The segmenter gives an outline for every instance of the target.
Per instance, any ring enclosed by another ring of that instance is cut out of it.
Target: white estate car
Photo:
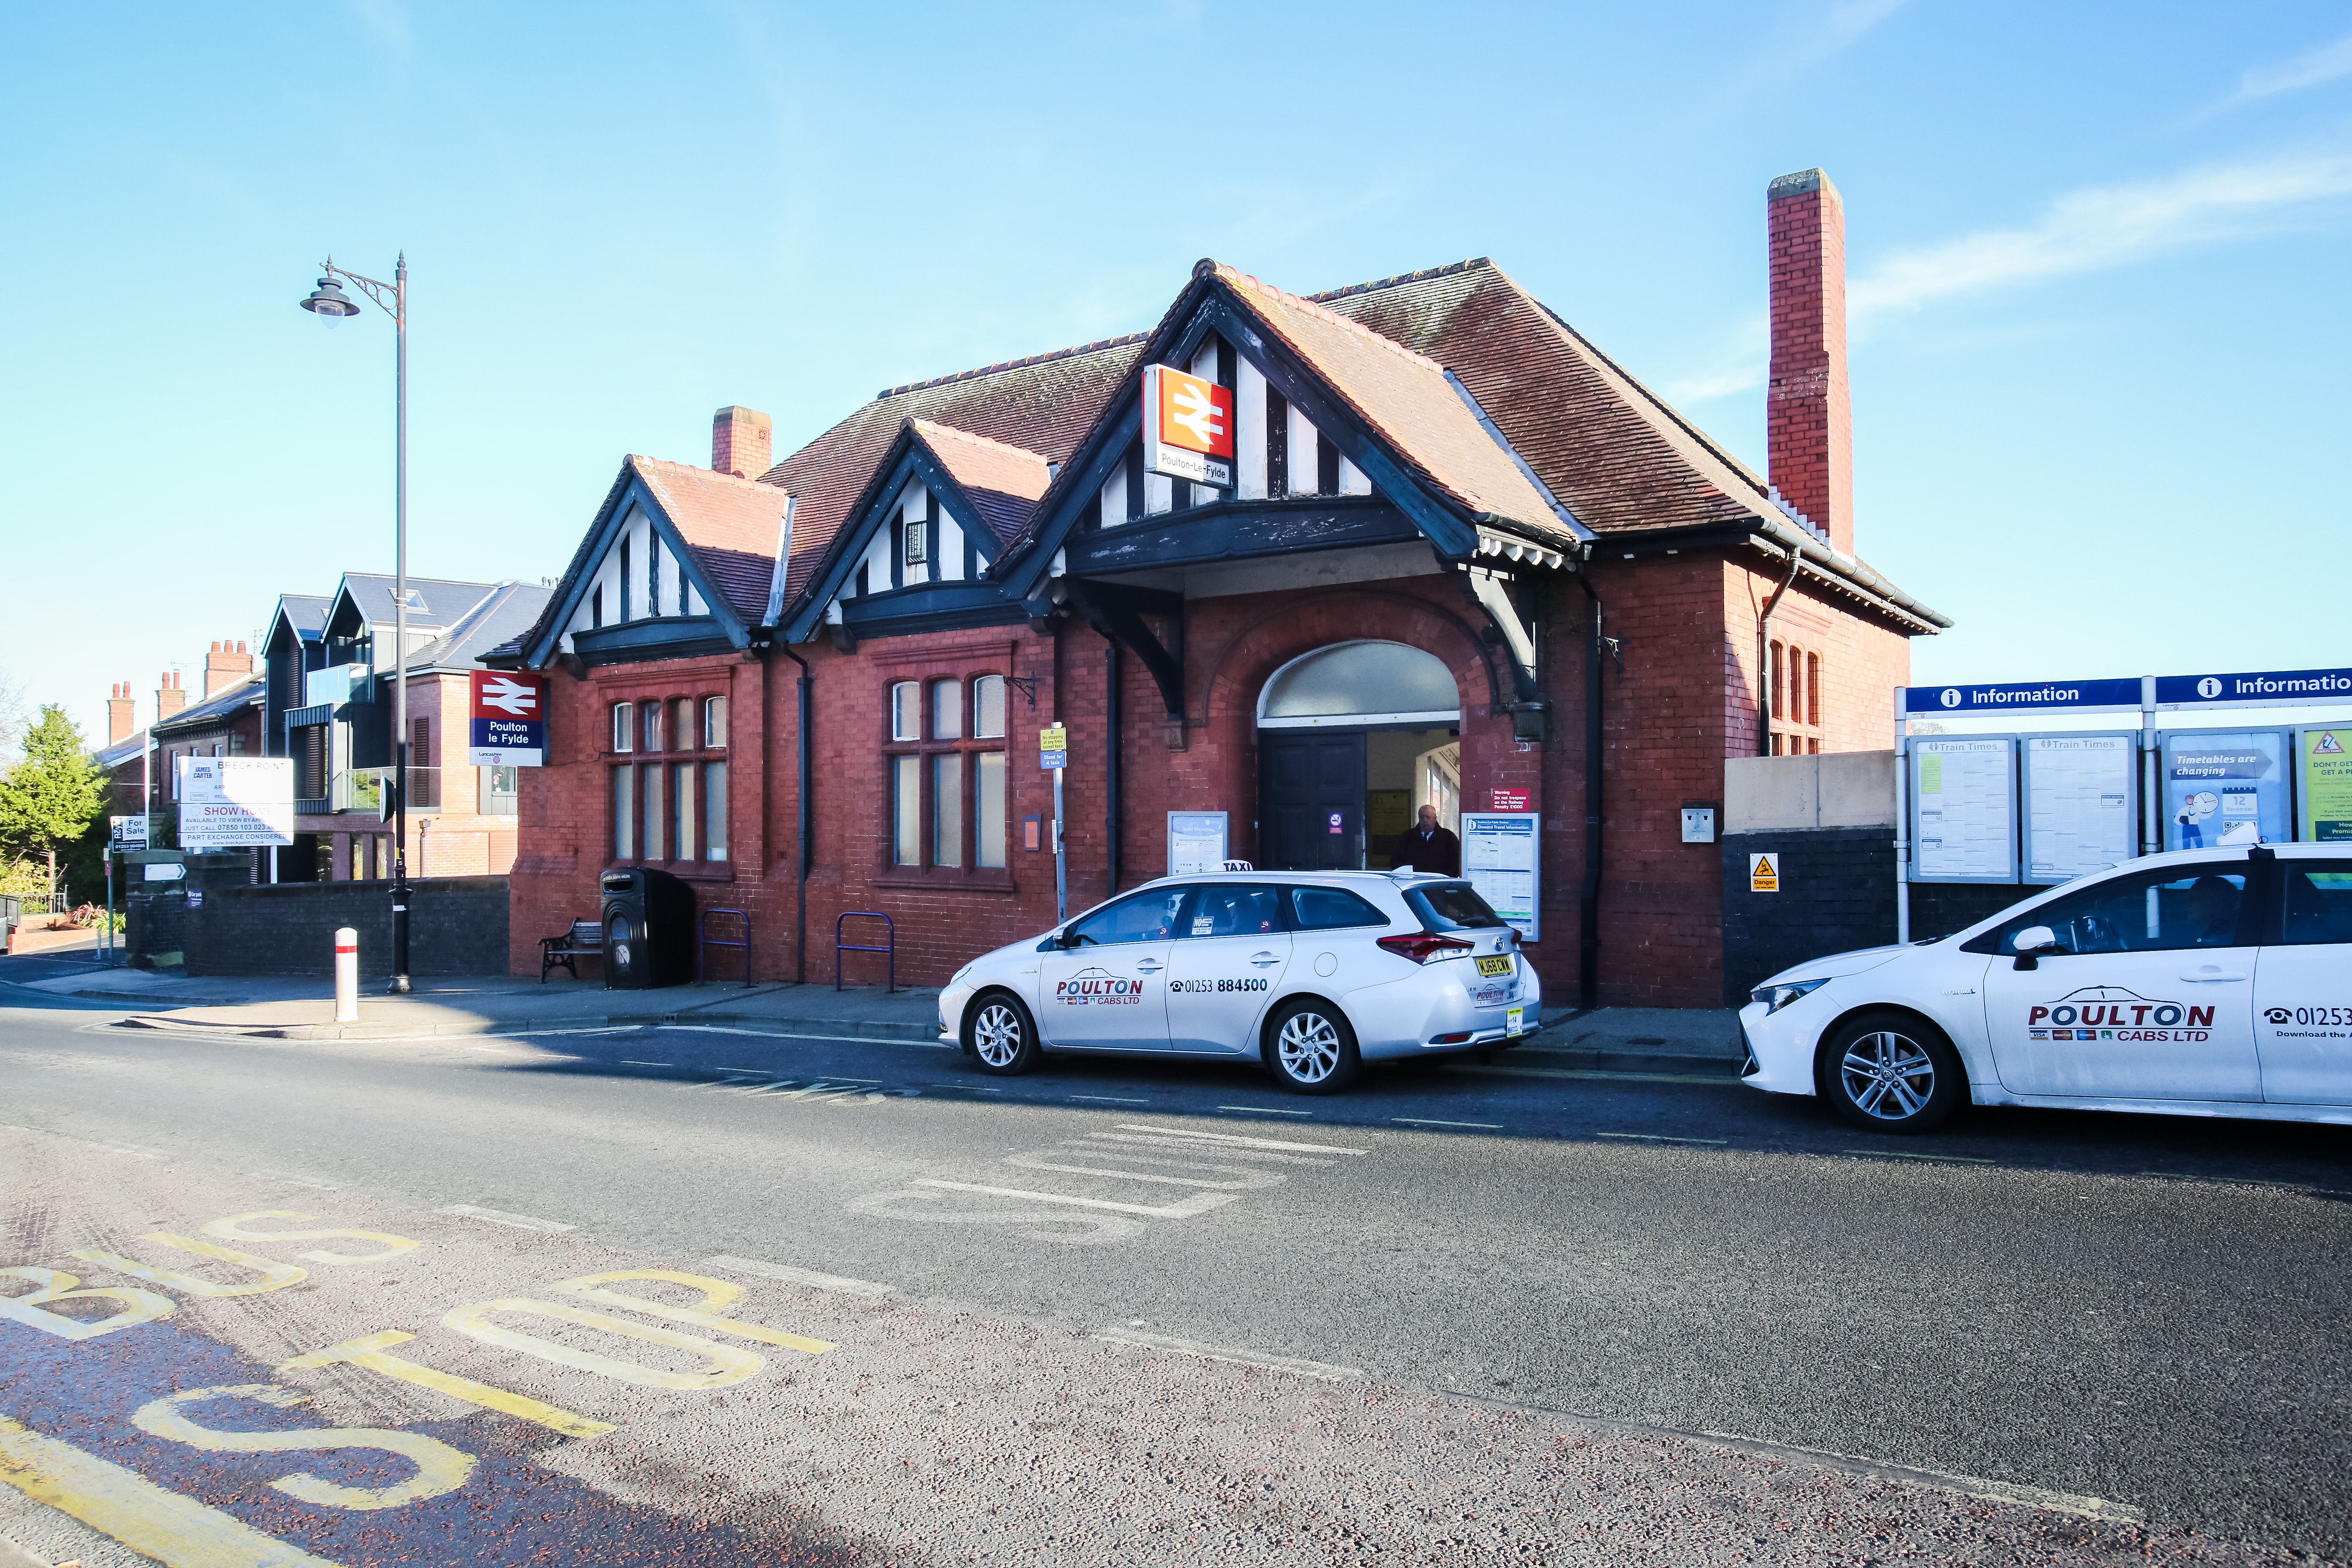
[[[1965,1102],[2352,1123],[2352,845],[2283,844],[2232,850],[2184,850],[2154,855],[2062,885],[1943,940],[1834,955],[1790,968],[1756,988],[1739,1017],[1749,1053],[1744,1081],[1771,1092],[1824,1096],[1850,1123],[1885,1131],[1926,1131]]]
[[[1043,1049],[1261,1060],[1286,1086],[1304,1094],[1337,1091],[1355,1079],[1361,1060],[1459,1053],[1495,1047],[1533,1030],[1539,1019],[1540,984],[1509,928],[1465,880],[1407,872],[1263,872],[1235,868],[1219,873],[1164,879],[1094,908],[1051,931],[986,953],[957,973],[940,996],[940,1037],[968,1053],[982,1071],[1007,1076],[1034,1068]]]

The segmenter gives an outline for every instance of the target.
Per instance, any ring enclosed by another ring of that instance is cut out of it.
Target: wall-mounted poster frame
[[[1175,876],[1221,871],[1229,854],[1229,814],[1223,811],[1171,811],[1167,815],[1167,875]]]
[[[1541,818],[1538,813],[1464,813],[1460,815],[1463,873],[1473,888],[1504,921],[1517,930],[1526,942],[1540,941]]]
[[[2140,737],[2137,730],[2099,732],[2032,734],[2020,737],[2022,853],[2020,879],[2023,883],[2047,886],[2123,864],[2139,854]]]
[[[2019,879],[2019,818],[2015,735],[1938,734],[1904,737],[1910,839],[1909,880],[1919,882],[2016,883]]]
[[[2284,842],[2293,838],[2295,816],[2292,796],[2294,732],[2269,726],[2158,731],[2161,842],[2167,850]]]
[[[2297,838],[2308,842],[2352,842],[2352,724],[2308,726],[2296,731]]]

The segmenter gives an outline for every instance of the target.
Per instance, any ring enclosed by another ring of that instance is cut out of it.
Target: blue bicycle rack
[[[834,988],[838,991],[843,988],[841,974],[841,953],[851,951],[881,952],[888,955],[887,984],[885,994],[895,993],[895,924],[887,914],[878,911],[845,911],[836,918],[835,979]],[[851,918],[868,918],[883,920],[886,926],[886,945],[845,944],[841,939],[843,922]]]
[[[741,949],[744,953],[742,984],[747,989],[753,984],[751,974],[751,924],[747,911],[733,909],[713,908],[702,911],[698,933],[697,973],[698,983],[707,982],[707,950],[712,947]],[[733,915],[741,921],[742,939],[740,942],[710,938],[708,932],[708,921],[714,915]]]

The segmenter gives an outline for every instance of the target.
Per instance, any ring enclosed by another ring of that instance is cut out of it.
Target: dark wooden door
[[[1260,731],[1260,866],[1271,869],[1328,870],[1360,868],[1364,863],[1363,821],[1367,789],[1367,750],[1363,732]]]

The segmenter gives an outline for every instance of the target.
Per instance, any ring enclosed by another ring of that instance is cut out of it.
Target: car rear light
[[[1469,1031],[1454,1032],[1433,1037],[1430,1043],[1433,1045],[1461,1043],[1468,1041],[1472,1037]]]
[[[1418,932],[1408,935],[1386,936],[1375,940],[1381,948],[1417,964],[1423,964],[1432,960],[1470,951],[1474,944],[1463,939],[1430,932]]]

